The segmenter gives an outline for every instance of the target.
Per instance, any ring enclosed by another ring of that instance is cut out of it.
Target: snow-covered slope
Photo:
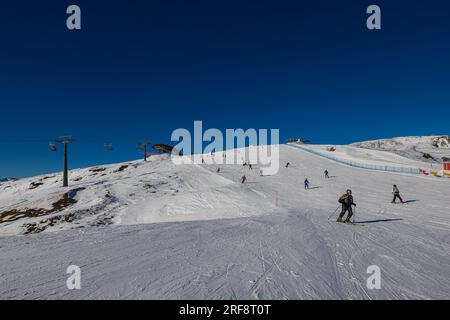
[[[8,182],[0,185],[0,235],[11,235],[25,233],[36,233],[109,224],[130,224],[227,218],[254,215],[270,211],[271,205],[260,201],[260,195],[250,190],[242,190],[235,182],[196,165],[174,165],[167,155],[151,157],[147,163],[141,161],[74,170],[70,172],[70,188],[61,188],[62,174],[53,174],[23,179],[16,182]]]
[[[352,145],[362,148],[378,150],[383,150],[391,152],[413,160],[425,162],[438,163],[446,162],[450,161],[450,136],[418,136],[416,137],[401,137],[389,139],[384,139],[371,141],[361,142]]]
[[[34,209],[56,210],[47,215],[44,210],[41,217],[23,217],[11,222],[1,212],[0,232],[0,298],[98,298],[265,299],[269,298],[282,299],[358,299],[450,298],[450,196],[450,179],[371,171],[342,165],[283,144],[280,148],[280,164],[290,162],[291,166],[272,176],[260,176],[257,166],[252,170],[241,165],[220,166],[221,170],[217,174],[217,165],[175,165],[166,157],[154,157],[147,163],[135,162],[71,171],[71,189],[60,188],[60,174],[25,179],[0,184],[0,212],[23,211]],[[337,199],[348,187],[352,189],[357,203],[356,226],[338,224],[327,219],[338,206]],[[82,290],[66,289],[66,268],[74,263],[82,269]],[[367,269],[372,264],[381,268],[382,289],[370,290],[366,287]],[[391,204],[391,186],[397,183],[407,204]],[[303,180],[308,177],[313,188],[304,191]],[[331,179],[323,179],[324,169],[329,171]],[[239,180],[244,173],[248,179],[244,185]],[[40,232],[38,234],[14,235],[25,232]]]

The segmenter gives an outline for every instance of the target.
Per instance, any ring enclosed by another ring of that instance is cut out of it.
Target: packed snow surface
[[[167,156],[155,156],[146,163],[139,161],[70,171],[70,188],[62,189],[60,173],[0,183],[0,298],[9,299],[269,299],[450,299],[450,179],[372,171],[346,166],[283,144],[280,148],[281,167],[277,175],[261,176],[258,166],[226,165],[174,165]],[[348,188],[352,189],[357,204],[356,225],[344,225],[327,219],[339,206],[337,199]],[[385,151],[367,150],[368,155],[356,152],[351,155],[363,161],[392,162],[407,166],[413,161]],[[66,268],[74,264],[81,268],[81,290],[68,290]],[[368,277],[367,268],[375,264],[381,269],[381,289],[368,289],[366,282]],[[391,204],[393,183],[400,187],[405,204]],[[304,178],[309,178],[311,190],[303,190]],[[330,179],[322,177],[325,169],[329,171]],[[241,175],[246,175],[247,183],[240,183]]]

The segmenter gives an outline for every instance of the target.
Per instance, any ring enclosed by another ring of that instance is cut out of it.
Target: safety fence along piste
[[[401,173],[416,174],[428,174],[440,176],[447,176],[445,169],[445,164],[443,170],[435,170],[431,168],[423,168],[407,167],[397,166],[377,165],[360,162],[357,162],[345,159],[339,158],[335,156],[325,154],[301,145],[292,143],[288,143],[288,147],[289,146],[300,149],[306,152],[322,157],[332,160],[336,162],[340,163],[354,167],[381,171]]]

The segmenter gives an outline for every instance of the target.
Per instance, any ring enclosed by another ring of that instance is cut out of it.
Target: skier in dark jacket
[[[305,191],[307,189],[309,189],[309,183],[308,179],[305,179],[304,184]]]
[[[329,174],[328,170],[325,170],[324,172],[324,176],[325,178],[329,178]]]
[[[350,222],[350,218],[353,216],[353,212],[352,205],[355,206],[357,205],[353,202],[352,190],[347,190],[346,193],[339,198],[339,203],[343,204],[342,205],[342,210],[337,220],[337,222],[343,222],[347,223]],[[348,214],[347,219],[343,220],[344,215],[348,210]]]
[[[287,162],[285,168],[288,168],[290,164],[290,162]]]
[[[399,189],[398,189],[397,185],[393,185],[393,189],[392,194],[393,192],[394,197],[392,201],[392,203],[396,203],[396,199],[398,198],[403,205],[404,202],[402,198],[401,198]]]

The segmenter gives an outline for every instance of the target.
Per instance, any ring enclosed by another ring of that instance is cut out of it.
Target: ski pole
[[[340,206],[338,206],[334,211],[328,218],[327,220],[331,220],[330,219],[338,210]]]

